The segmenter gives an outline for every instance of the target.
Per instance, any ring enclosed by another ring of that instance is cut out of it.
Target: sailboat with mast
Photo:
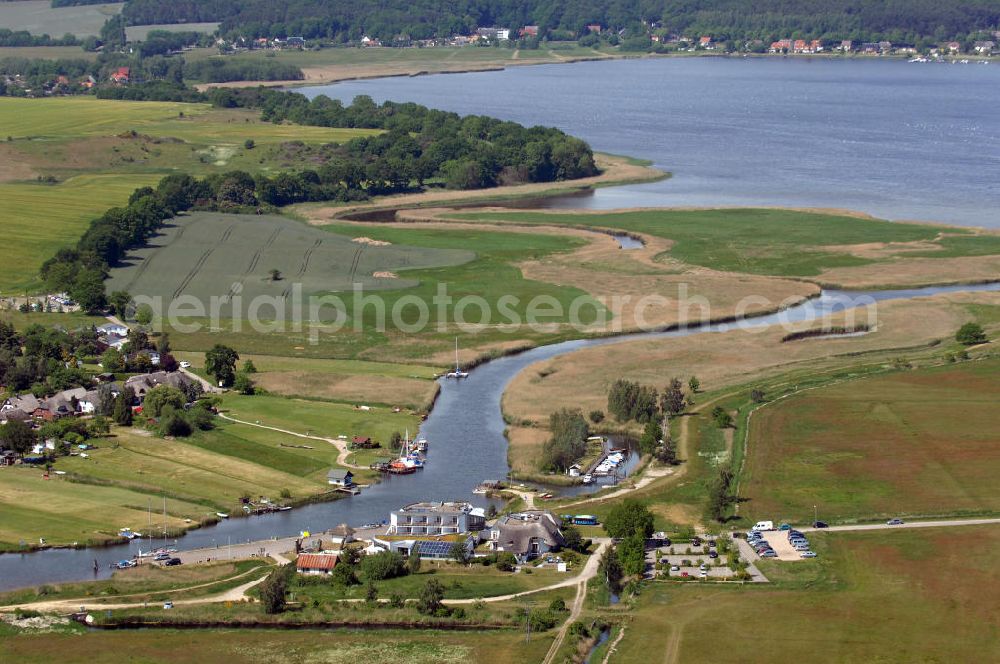
[[[412,449],[408,429],[405,436],[401,442],[400,456],[389,464],[388,469],[390,473],[397,474],[409,474],[424,467],[424,460],[422,455],[417,451]]]
[[[455,339],[455,367],[454,371],[451,371],[446,374],[446,378],[453,379],[460,379],[468,377],[469,373],[461,370],[458,355],[458,336]]]

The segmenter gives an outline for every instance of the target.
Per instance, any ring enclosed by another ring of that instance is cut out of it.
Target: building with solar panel
[[[478,538],[474,534],[465,536],[439,536],[435,538],[416,538],[398,539],[387,536],[383,538],[375,538],[374,543],[407,558],[415,549],[421,558],[444,559],[455,558],[455,547],[457,543],[463,547],[466,555],[471,557],[478,542]]]

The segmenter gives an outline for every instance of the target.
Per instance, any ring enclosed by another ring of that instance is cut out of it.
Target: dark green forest
[[[896,41],[961,38],[978,31],[996,28],[1000,22],[1000,0],[758,0],[448,0],[284,0],[129,0],[123,14],[131,25],[220,20],[222,34],[278,37],[295,36],[344,42],[359,39],[364,33],[390,43],[396,38],[422,39],[470,32],[479,26],[519,27],[538,24],[542,36],[554,31],[569,37],[584,35],[588,24],[599,23],[606,28],[639,32],[654,22],[674,33],[709,34],[725,38],[773,38],[784,36],[862,40],[884,38]]]

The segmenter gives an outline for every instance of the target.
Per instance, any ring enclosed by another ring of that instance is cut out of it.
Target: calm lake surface
[[[588,196],[552,201],[552,206],[607,208],[639,206],[766,205],[834,207],[860,210],[886,218],[925,220],[1000,228],[1000,64],[911,64],[903,61],[754,58],[665,58],[519,67],[496,72],[374,79],[299,89],[309,96],[324,94],[347,101],[362,93],[378,100],[411,101],[464,114],[486,114],[527,124],[553,125],[587,140],[597,150],[649,159],[674,177],[654,184],[601,189]]]

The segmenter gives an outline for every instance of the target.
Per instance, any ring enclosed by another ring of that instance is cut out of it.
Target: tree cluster
[[[587,25],[595,23],[630,36],[643,32],[645,27],[655,22],[674,33],[711,34],[744,38],[765,37],[775,34],[875,41],[881,38],[931,36],[941,39],[1000,25],[1000,5],[994,0],[939,1],[911,0],[905,3],[889,3],[882,0],[762,0],[751,5],[741,0],[649,0],[645,2],[606,3],[595,0],[501,0],[485,3],[468,0],[416,0],[369,3],[359,0],[286,0],[278,4],[267,0],[204,0],[200,2],[178,2],[174,0],[131,0],[122,14],[132,25],[210,21],[220,21],[222,34],[234,36],[300,37],[338,42],[355,41],[365,34],[389,43],[469,33],[478,26],[497,26],[517,29],[525,25],[539,25],[539,37],[588,35]]]
[[[8,323],[0,321],[0,383],[13,393],[30,392],[39,397],[48,396],[63,390],[90,385],[92,380],[87,372],[77,366],[77,362],[96,355],[99,348],[96,334],[92,328],[86,328],[73,332],[67,332],[56,328],[49,329],[37,324],[31,325],[20,334]]]
[[[586,441],[589,435],[589,427],[581,411],[577,410],[562,409],[551,414],[549,418],[549,425],[550,437],[543,446],[542,455],[542,468],[553,470],[565,470],[584,454],[586,450]]]

